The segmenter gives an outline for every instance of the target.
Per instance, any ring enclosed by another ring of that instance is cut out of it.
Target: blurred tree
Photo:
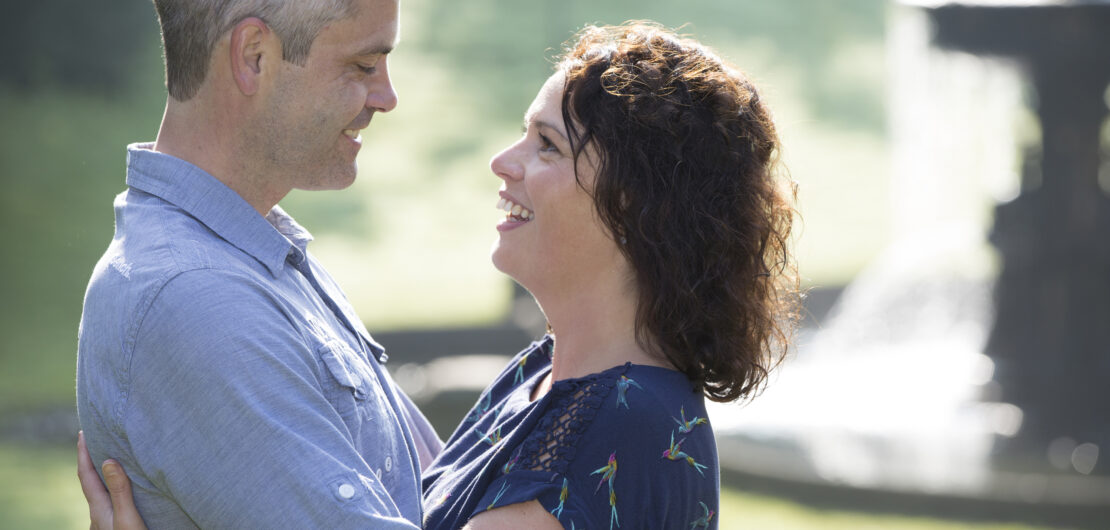
[[[416,46],[428,53],[447,56],[444,63],[467,89],[486,97],[474,103],[486,106],[486,114],[507,122],[518,121],[519,110],[529,104],[532,94],[521,86],[538,86],[550,73],[551,65],[542,61],[541,57],[553,58],[561,52],[562,45],[586,24],[618,24],[631,19],[649,19],[690,34],[717,49],[740,42],[773,42],[776,56],[786,62],[799,65],[802,92],[816,117],[842,128],[881,132],[886,125],[882,106],[876,103],[882,95],[881,87],[859,83],[848,83],[836,76],[842,54],[850,54],[851,44],[882,42],[885,12],[883,0],[792,0],[787,3],[726,0],[701,0],[681,9],[670,2],[646,2],[642,0],[548,0],[540,5],[509,0],[470,0],[456,3],[421,0],[429,26],[437,29],[418,40],[405,36],[405,46]]]
[[[52,0],[48,2],[10,2],[5,5],[5,14],[0,19],[0,63],[0,84],[23,91],[53,86],[73,91],[115,94],[129,82],[128,74],[139,59],[141,47],[157,41],[157,24],[153,19],[156,15],[150,2],[131,1],[115,2],[89,2],[78,0]]]
[[[112,236],[112,197],[123,189],[123,147],[128,142],[153,138],[165,99],[161,85],[158,24],[150,1],[92,2],[53,0],[46,2],[8,2],[0,21],[0,138],[0,225],[16,229],[0,258],[0,326],[0,420],[13,411],[72,406],[74,357],[82,296],[91,268]]]

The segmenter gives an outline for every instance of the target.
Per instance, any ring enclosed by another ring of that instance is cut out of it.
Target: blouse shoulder
[[[549,335],[539,340],[535,341],[512,357],[505,367],[481,395],[479,401],[488,400],[492,397],[500,398],[512,393],[523,382],[550,365],[553,341]]]
[[[563,474],[569,464],[585,451],[593,453],[605,447],[613,448],[629,444],[636,444],[648,439],[667,439],[672,432],[680,438],[689,437],[697,427],[708,423],[702,397],[681,374],[665,369],[626,364],[583,378],[558,382],[552,389],[552,397],[549,407],[522,445],[519,454],[519,468]]]
[[[717,457],[712,431],[705,416],[704,400],[683,375],[666,369],[626,364],[585,378],[557,382],[552,389],[550,406],[514,454],[511,467],[492,490],[491,507],[535,498],[565,526],[655,528],[690,527],[704,506],[717,510]],[[630,501],[642,509],[630,509]]]
[[[616,378],[611,370],[578,379],[559,381],[554,384],[548,395],[549,405],[519,449],[519,469],[564,474],[568,464],[573,461],[584,432],[594,423],[598,414],[604,407],[604,403],[616,385]]]

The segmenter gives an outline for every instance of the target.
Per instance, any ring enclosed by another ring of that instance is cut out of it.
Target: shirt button
[[[345,483],[340,485],[338,489],[338,493],[342,498],[346,499],[350,499],[354,496],[355,492],[354,487],[350,484]]]
[[[385,470],[386,472],[390,472],[393,466],[393,462],[391,457],[387,456],[385,460]]]

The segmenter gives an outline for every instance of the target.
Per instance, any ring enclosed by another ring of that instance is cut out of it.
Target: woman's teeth
[[[534,217],[532,212],[518,204],[515,204],[507,199],[501,198],[497,204],[497,208],[509,213],[508,217],[511,219],[521,221],[527,221]]]

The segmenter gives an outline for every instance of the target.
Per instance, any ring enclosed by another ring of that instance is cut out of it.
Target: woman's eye
[[[550,141],[548,137],[542,134],[538,134],[541,142],[541,151],[552,152],[557,152],[558,150],[556,146]]]

